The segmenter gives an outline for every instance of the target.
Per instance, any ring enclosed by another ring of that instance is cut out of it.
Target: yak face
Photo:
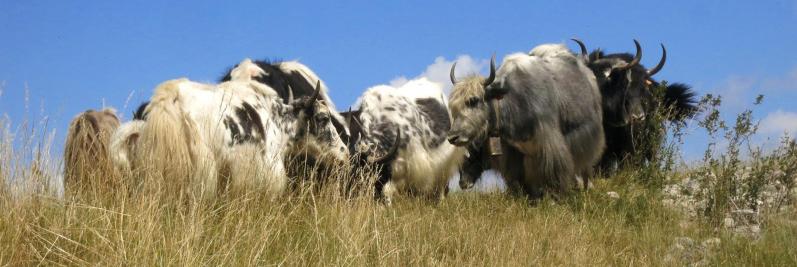
[[[253,61],[245,59],[229,71],[221,80],[253,80],[259,83],[264,84],[275,90],[284,102],[290,103],[292,110],[291,116],[297,119],[297,130],[292,139],[297,142],[299,152],[321,158],[330,157],[336,160],[345,161],[348,155],[346,146],[341,139],[341,135],[348,139],[344,126],[340,123],[335,123],[330,106],[323,101],[321,80],[316,81],[315,88],[300,72],[285,73],[278,65],[282,63],[274,64],[263,61]],[[294,95],[298,98],[294,102]]]
[[[453,64],[450,73],[450,79],[454,86],[451,92],[449,102],[452,118],[452,125],[447,137],[448,141],[455,146],[465,146],[476,142],[480,142],[487,137],[489,127],[490,109],[487,101],[491,99],[496,93],[488,94],[485,88],[495,80],[496,71],[495,62],[495,55],[493,55],[490,64],[490,73],[487,78],[483,78],[477,75],[472,75],[459,82],[454,75],[455,71],[456,63]]]
[[[322,83],[315,74],[305,66],[295,61],[281,62],[274,62],[245,59],[230,69],[219,81],[240,80],[252,80],[268,86],[275,91],[285,104],[291,103],[294,99],[298,99],[316,94],[316,88]],[[329,113],[331,121],[341,138],[347,141],[350,137],[347,125],[342,120],[340,115]],[[325,89],[321,88],[321,94],[317,98],[328,100]],[[334,110],[334,105],[330,102],[325,104],[330,110]],[[312,80],[316,80],[316,86],[313,85]]]
[[[487,138],[490,110],[485,97],[485,92],[483,83],[484,79],[478,76],[471,76],[455,84],[450,96],[449,105],[452,117],[452,126],[447,138],[450,143],[457,146],[465,146],[483,139]]]
[[[588,65],[595,75],[597,83],[601,91],[604,124],[609,126],[620,127],[639,122],[644,120],[647,111],[651,109],[653,98],[650,88],[654,82],[651,77],[660,71],[666,61],[666,50],[662,44],[662,56],[658,64],[652,69],[648,70],[639,63],[642,57],[642,50],[638,41],[634,40],[636,51],[635,55],[624,53],[604,55],[602,51],[596,50],[588,57]],[[586,50],[582,45],[582,51]]]
[[[459,172],[460,176],[459,185],[461,189],[466,190],[472,188],[478,181],[484,171],[490,168],[488,165],[488,155],[486,155],[482,145],[472,145],[468,147],[468,154],[465,159]]]
[[[599,60],[596,64],[592,64],[593,70],[596,74],[596,79],[601,90],[604,122],[608,125],[619,127],[642,121],[645,117],[649,102],[653,97],[650,91],[646,73],[642,67],[638,66],[625,70],[612,67],[618,65],[624,65],[628,63],[618,58],[608,58]]]
[[[331,109],[322,100],[316,100],[304,107],[295,107],[294,114],[297,119],[297,130],[294,135],[294,139],[301,151],[317,158],[330,158],[337,162],[344,162],[348,160],[348,152],[346,143],[343,141],[332,121]]]

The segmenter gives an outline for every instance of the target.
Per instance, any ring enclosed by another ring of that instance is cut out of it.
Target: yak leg
[[[375,200],[384,202],[386,205],[390,205],[392,201],[392,198],[395,194],[397,190],[395,185],[392,180],[393,176],[393,170],[392,165],[380,165],[382,166],[377,166],[378,170],[378,176],[376,181],[374,185],[375,186],[374,195]]]
[[[599,123],[595,122],[591,123],[586,123],[582,124],[565,134],[565,143],[569,146],[573,161],[574,167],[581,177],[583,188],[587,189],[589,185],[589,180],[593,175],[593,167],[601,158],[606,146],[606,142],[603,129]]]
[[[510,145],[502,144],[503,155],[499,157],[498,170],[506,183],[507,189],[512,195],[521,196],[525,193],[523,186],[524,169],[523,160],[524,155]]]
[[[589,167],[584,169],[581,173],[581,175],[583,182],[582,186],[585,191],[592,187],[592,185],[590,182],[591,179],[594,175],[594,171],[593,167]]]
[[[434,188],[432,188],[432,191],[431,200],[439,202],[442,202],[447,196],[449,191],[448,188],[448,183],[446,179],[441,179],[437,177],[444,177],[446,176],[441,176],[441,174],[439,174],[434,178],[439,180],[434,184]]]
[[[538,157],[534,156],[524,156],[522,159],[522,164],[524,168],[523,176],[521,186],[525,193],[532,199],[539,199],[543,197],[544,193],[543,187],[546,187],[546,178],[541,171],[541,167],[539,163],[542,160]]]
[[[533,187],[539,184],[544,184],[553,189],[559,193],[565,193],[575,187],[575,174],[573,158],[562,134],[554,129],[545,128],[541,128],[537,135],[530,141],[516,143],[516,148],[527,156],[524,158],[525,176],[525,180],[527,184]]]

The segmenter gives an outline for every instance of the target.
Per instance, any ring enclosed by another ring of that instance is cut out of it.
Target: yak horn
[[[374,157],[369,156],[369,162],[373,164],[383,164],[392,159],[395,158],[396,155],[398,151],[400,139],[401,139],[401,132],[400,127],[397,131],[396,137],[394,142],[392,146],[389,151],[385,154],[379,157],[374,158]]]
[[[642,56],[642,51],[641,46],[638,41],[635,38],[634,41],[636,49],[636,53],[634,57],[631,62],[626,65],[617,69],[621,70],[627,70],[639,64],[640,61]]]
[[[294,100],[294,96],[292,86],[291,88],[290,84],[287,84],[288,94],[288,102],[286,103],[292,103]]]
[[[303,108],[310,108],[312,107],[314,102],[319,99],[321,88],[321,81],[319,80],[316,85],[316,89],[315,89],[313,94],[308,98],[304,99],[299,105]]]
[[[495,58],[496,57],[494,53],[491,58],[490,67],[490,72],[488,77],[484,80],[483,85],[486,86],[490,85],[495,79],[496,75]]]
[[[576,38],[572,38],[571,40],[575,42],[579,45],[580,49],[581,57],[586,61],[588,61],[588,54],[587,49],[584,43],[580,40]]]
[[[662,56],[658,64],[652,69],[647,72],[649,77],[651,77],[660,71],[663,67],[666,61],[667,53],[665,46],[662,44],[660,44],[662,49]]]
[[[311,100],[318,100],[320,95],[321,87],[321,81],[319,80],[318,79],[314,93],[311,98]]]
[[[346,120],[350,129],[356,124],[358,131],[356,131],[360,134],[361,138],[365,136],[365,131],[362,126],[362,124],[358,119],[354,117],[354,114],[351,107],[349,107],[349,109],[346,115]]]
[[[457,83],[455,73],[455,69],[457,62],[454,62],[452,65],[450,72],[450,79],[453,85]]]

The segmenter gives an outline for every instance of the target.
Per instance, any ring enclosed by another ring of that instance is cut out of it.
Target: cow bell
[[[490,137],[489,140],[489,148],[490,156],[493,157],[501,156],[503,154],[501,146],[501,141],[500,137]]]

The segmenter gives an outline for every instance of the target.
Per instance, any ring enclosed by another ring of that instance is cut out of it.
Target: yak
[[[104,186],[110,188],[116,187],[118,176],[114,174],[111,162],[106,153],[110,143],[112,133],[119,127],[120,123],[115,110],[111,108],[106,108],[101,111],[88,110],[77,115],[70,123],[66,140],[64,154],[64,188],[67,193],[72,193],[82,189],[97,190]]]
[[[317,82],[313,95],[285,103],[275,90],[259,82],[243,77],[215,85],[198,83],[183,78],[165,82],[157,87],[149,103],[142,112],[146,120],[135,120],[118,132],[120,152],[116,154],[127,156],[131,166],[145,166],[166,178],[177,180],[177,184],[190,184],[188,190],[196,196],[209,197],[225,188],[261,188],[275,196],[283,192],[287,184],[284,159],[297,151],[310,151],[338,162],[348,162],[348,151],[331,122],[330,108],[320,99],[321,83]],[[132,137],[136,140],[132,146],[126,144]]]
[[[380,171],[375,186],[376,197],[390,205],[397,194],[412,194],[438,200],[446,196],[448,180],[457,170],[464,159],[465,149],[457,147],[445,141],[451,125],[451,121],[446,98],[441,87],[437,84],[426,79],[422,78],[410,81],[398,88],[385,85],[376,86],[366,90],[359,99],[359,109],[354,112],[347,112],[352,130],[353,141],[350,146],[353,155],[371,155],[370,160],[364,161],[370,157],[355,157],[359,167],[364,163],[377,164]]]
[[[458,83],[452,73],[454,86],[449,100],[453,123],[447,140],[454,145],[478,149],[484,147],[492,131],[499,140],[503,152],[498,168],[510,188],[532,198],[539,198],[549,189],[556,193],[565,193],[577,187],[578,181],[575,175],[588,173],[601,156],[605,146],[602,123],[601,98],[594,75],[582,59],[571,53],[564,45],[546,44],[534,48],[530,54],[518,53],[507,56],[499,70],[495,71],[495,61],[491,59],[490,76],[485,79],[474,75]]]
[[[603,122],[607,147],[598,166],[602,172],[610,173],[615,167],[619,168],[633,155],[640,153],[647,160],[651,160],[655,154],[655,150],[650,149],[642,151],[634,144],[644,140],[634,140],[640,138],[646,138],[642,132],[644,123],[649,115],[659,110],[664,110],[667,115],[666,119],[675,122],[683,122],[697,112],[695,93],[688,85],[681,83],[668,84],[660,100],[656,98],[652,90],[659,87],[659,83],[651,78],[663,68],[667,58],[667,49],[661,44],[662,56],[657,65],[651,69],[647,69],[641,64],[642,52],[641,46],[638,41],[634,40],[636,51],[634,55],[624,53],[606,54],[599,49],[594,51],[586,58],[588,66],[593,72],[601,92],[602,102]],[[582,50],[582,54],[586,54],[587,49],[583,42],[574,39]]]

